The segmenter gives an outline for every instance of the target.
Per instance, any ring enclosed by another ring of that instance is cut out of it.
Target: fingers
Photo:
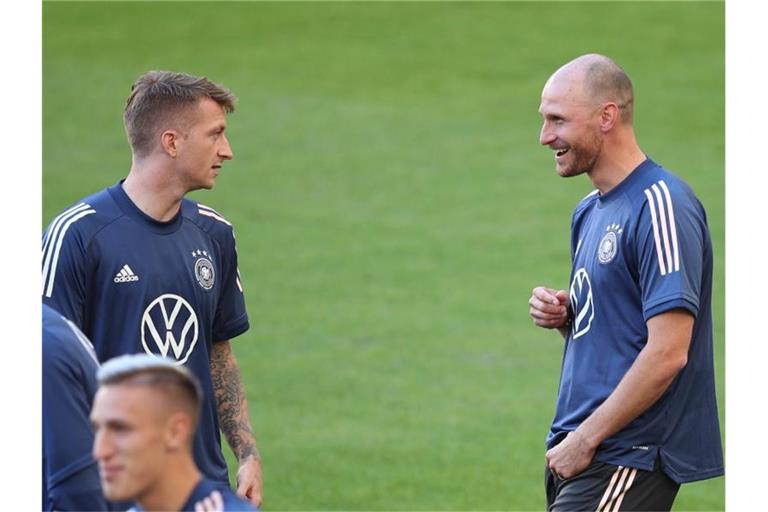
[[[531,299],[536,299],[543,304],[553,307],[559,307],[566,306],[568,302],[568,293],[564,290],[556,290],[540,286],[533,289]]]
[[[236,492],[237,495],[247,500],[256,507],[260,507],[262,503],[262,497],[260,489],[257,485],[248,485],[242,482],[238,484]]]
[[[236,494],[239,496],[243,498],[248,499],[248,495],[250,491],[250,485],[248,485],[244,482],[238,482],[238,485],[236,490]]]
[[[556,469],[555,464],[553,458],[553,452],[554,448],[547,451],[545,455],[545,459],[549,470],[554,476],[558,478],[562,478]]]
[[[532,295],[538,298],[544,302],[553,304],[555,305],[559,305],[559,300],[557,296],[558,292],[565,292],[562,290],[557,290],[541,286],[533,288]]]
[[[546,328],[554,328],[562,326],[567,320],[568,314],[568,294],[563,290],[556,290],[544,287],[537,287],[533,289],[532,294],[528,302],[530,307],[529,313],[533,320],[535,325]]]

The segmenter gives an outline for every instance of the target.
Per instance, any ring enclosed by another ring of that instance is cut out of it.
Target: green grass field
[[[236,225],[240,264],[252,326],[235,344],[264,461],[266,510],[334,509],[384,509],[539,510],[543,508],[543,440],[553,414],[562,348],[559,336],[533,327],[526,311],[531,288],[542,283],[566,287],[569,273],[568,231],[572,207],[591,189],[587,178],[558,179],[550,150],[538,147],[540,91],[551,71],[578,54],[595,51],[610,55],[626,69],[636,85],[636,130],[643,150],[690,182],[707,209],[716,253],[714,307],[719,405],[724,422],[724,3],[580,3],[72,3],[46,2],[43,7],[43,219],[46,224],[66,205],[125,176],[131,159],[121,122],[122,106],[134,78],[148,69],[171,69],[206,75],[229,86],[240,98],[228,129],[236,158],[226,165],[215,190],[192,195],[222,212]],[[724,478],[683,486],[675,510],[724,510]]]

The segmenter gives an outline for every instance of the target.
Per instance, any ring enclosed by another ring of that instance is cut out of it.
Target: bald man
[[[539,142],[553,150],[557,174],[563,178],[586,174],[596,189],[579,202],[572,216],[571,243],[572,270],[569,290],[539,286],[533,289],[528,309],[536,326],[561,332],[565,345],[555,416],[547,437],[545,484],[548,510],[670,510],[681,483],[721,476],[724,472],[715,392],[711,311],[712,247],[704,209],[688,185],[648,157],[638,146],[633,128],[634,92],[628,75],[608,57],[592,54],[578,57],[558,69],[544,85],[539,111],[544,119]]]
[[[98,387],[90,417],[94,432],[93,457],[97,460],[102,488],[107,499],[118,501],[136,501],[136,506],[130,510],[184,511],[210,511],[255,510],[250,503],[240,498],[226,485],[203,477],[194,461],[192,447],[194,434],[200,414],[203,394],[199,383],[189,370],[168,359],[143,354],[121,356],[105,363],[98,371]]]

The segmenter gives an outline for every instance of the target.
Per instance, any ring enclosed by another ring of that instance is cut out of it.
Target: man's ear
[[[614,126],[620,122],[620,110],[617,104],[613,102],[608,102],[603,107],[600,114],[600,128],[604,133],[609,131],[614,128]]]
[[[187,445],[192,434],[192,423],[189,415],[182,412],[176,412],[169,417],[166,423],[165,436],[165,442],[167,447],[175,450],[183,448]]]
[[[180,133],[174,130],[165,130],[161,135],[161,146],[163,151],[172,158],[176,158],[178,151],[178,147],[180,140]]]

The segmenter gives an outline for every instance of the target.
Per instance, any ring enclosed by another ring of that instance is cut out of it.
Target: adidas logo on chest
[[[125,264],[119,272],[115,276],[113,280],[116,283],[134,282],[139,280],[139,276],[135,274],[128,264]]]

